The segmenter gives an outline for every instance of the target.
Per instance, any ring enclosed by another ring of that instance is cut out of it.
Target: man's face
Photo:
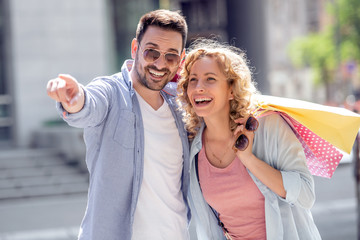
[[[135,73],[134,80],[149,89],[157,91],[161,90],[167,83],[173,79],[180,64],[171,60],[176,59],[176,54],[181,59],[182,51],[182,35],[178,32],[169,30],[165,30],[155,26],[150,26],[146,31],[140,43],[139,42],[133,43],[132,50],[135,55],[134,69]],[[148,56],[154,53],[154,51],[161,52],[160,56],[157,58],[149,58]],[[147,53],[147,58],[143,53]]]

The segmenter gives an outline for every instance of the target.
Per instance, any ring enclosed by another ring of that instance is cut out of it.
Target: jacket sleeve
[[[263,155],[259,158],[264,160],[273,167],[281,171],[284,187],[286,191],[286,199],[279,197],[282,200],[292,205],[298,205],[304,208],[309,209],[314,205],[315,199],[314,180],[307,166],[305,154],[301,144],[290,127],[280,115],[275,114],[262,118],[259,126],[262,126],[259,136],[260,140],[258,144],[263,145]]]
[[[79,112],[75,113],[69,113],[63,108],[61,104],[57,102],[56,105],[58,111],[62,118],[71,126],[80,128],[93,127],[99,125],[106,117],[110,107],[111,107],[112,97],[114,89],[111,85],[111,80],[106,78],[98,78],[89,83],[86,87],[82,86],[84,91],[85,101],[83,108]]]

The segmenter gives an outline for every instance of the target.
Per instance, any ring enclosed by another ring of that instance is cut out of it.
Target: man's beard
[[[159,70],[154,66],[148,66],[144,68],[144,71],[142,75],[141,74],[139,70],[142,66],[139,63],[138,58],[138,54],[136,54],[134,69],[135,67],[135,71],[138,77],[138,82],[142,85],[149,89],[154,91],[158,91],[162,90],[167,83],[175,76],[175,73],[171,75],[173,75],[172,77],[170,74],[170,70],[165,68]],[[146,77],[146,71],[148,71],[148,69],[153,69],[157,71],[161,71],[168,75],[168,79],[164,80],[160,81],[162,82],[155,83],[151,80],[147,80]]]

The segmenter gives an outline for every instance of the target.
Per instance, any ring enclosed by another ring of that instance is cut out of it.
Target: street
[[[331,179],[315,177],[316,195],[317,199],[312,211],[314,219],[322,236],[323,240],[356,240],[357,228],[356,230],[357,212],[357,202],[355,194],[354,171],[352,162],[339,165]]]
[[[0,202],[0,240],[73,240],[77,238],[78,228],[85,210],[86,202],[86,194],[78,194],[76,195],[67,195],[59,197],[51,197],[33,198]],[[317,200],[312,210],[315,221],[324,240],[356,240],[356,202],[354,190],[355,189],[354,182],[352,164],[347,163],[339,166],[332,179],[328,179],[315,177]]]

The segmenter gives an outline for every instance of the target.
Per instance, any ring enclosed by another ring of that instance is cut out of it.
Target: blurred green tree
[[[335,0],[328,3],[327,11],[332,20],[328,25],[324,27],[322,31],[311,33],[306,36],[294,39],[288,46],[288,51],[290,59],[296,67],[310,67],[313,71],[314,83],[324,85],[326,90],[326,101],[332,100],[330,86],[336,79],[337,73],[341,65],[351,62],[358,66],[360,62],[360,0]]]
[[[330,98],[330,85],[335,79],[334,75],[336,62],[335,51],[335,47],[332,39],[330,36],[330,31],[319,33],[313,33],[307,36],[298,38],[292,41],[289,47],[289,55],[291,60],[296,67],[302,67],[309,66],[313,71],[313,77],[315,85],[324,85],[326,90],[326,99],[329,100]]]
[[[338,9],[337,11],[333,4],[330,9],[330,12],[333,16],[338,10],[338,18],[340,32],[341,44],[340,43],[341,51],[341,58],[345,60],[356,60],[357,63],[360,63],[360,0],[337,0],[337,5]]]

